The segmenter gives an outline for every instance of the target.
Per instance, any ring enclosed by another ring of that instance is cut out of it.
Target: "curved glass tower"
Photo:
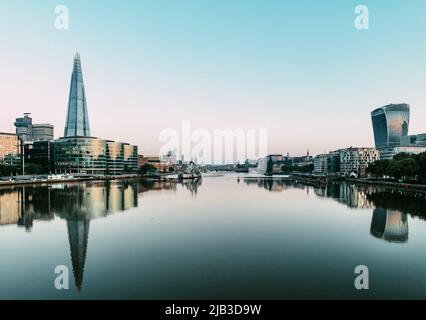
[[[64,137],[77,137],[75,136],[83,137],[90,136],[90,129],[87,108],[85,89],[84,86],[81,66],[80,55],[77,53],[74,58],[73,69],[71,80],[69,99],[67,116]]]
[[[410,106],[407,104],[391,104],[374,110],[371,114],[376,148],[381,148],[399,146],[400,144],[401,137],[408,135],[410,112]]]

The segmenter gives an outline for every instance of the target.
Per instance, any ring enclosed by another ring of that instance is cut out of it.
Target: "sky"
[[[426,1],[422,0],[296,0],[179,0],[42,1],[0,0],[0,60],[2,64],[0,75],[0,132],[14,132],[14,118],[31,111],[34,123],[50,123],[54,125],[56,138],[63,135],[74,54],[79,51],[81,57],[92,136],[137,144],[142,155],[157,154],[162,144],[159,140],[160,132],[167,128],[180,130],[182,121],[190,121],[192,129],[268,129],[268,152],[294,155],[314,154],[351,146],[374,146],[370,113],[374,108],[388,104],[405,102],[411,105],[410,134],[426,132]],[[357,30],[354,26],[356,5],[367,5],[369,12],[369,30]],[[69,30],[55,29],[56,5],[65,5],[69,10]]]

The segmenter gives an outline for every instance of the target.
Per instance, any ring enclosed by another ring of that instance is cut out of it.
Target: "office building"
[[[33,124],[32,127],[32,140],[35,141],[53,141],[54,139],[54,126],[50,124]]]
[[[32,141],[32,118],[30,117],[30,113],[24,113],[24,117],[18,118],[16,118],[16,120],[14,124],[16,128],[16,133],[22,142],[25,142]]]
[[[54,137],[54,129],[53,125],[49,124],[33,124],[32,119],[30,116],[30,113],[24,113],[24,116],[20,118],[16,118],[14,125],[16,129],[16,133],[20,139],[24,143],[31,143],[34,141],[53,141]]]

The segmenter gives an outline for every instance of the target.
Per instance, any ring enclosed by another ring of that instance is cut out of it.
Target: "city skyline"
[[[9,61],[2,75],[6,87],[3,94],[4,113],[0,121],[0,131],[13,132],[13,122],[17,115],[30,111],[36,122],[54,124],[57,139],[63,128],[69,88],[69,61],[76,51],[81,52],[85,63],[85,77],[94,136],[138,144],[141,154],[157,154],[162,144],[158,139],[160,131],[166,128],[179,129],[181,121],[190,120],[194,128],[218,129],[263,128],[268,130],[269,152],[296,155],[305,154],[308,148],[314,154],[349,146],[374,146],[373,131],[369,115],[372,110],[390,103],[407,103],[412,106],[410,132],[424,132],[422,125],[426,116],[422,93],[426,80],[426,50],[421,12],[426,6],[421,0],[407,4],[397,0],[385,3],[365,1],[370,10],[370,30],[359,31],[353,28],[355,1],[328,6],[309,1],[305,8],[297,4],[272,1],[265,5],[217,2],[200,4],[190,1],[182,8],[168,1],[159,5],[145,2],[131,5],[133,11],[118,3],[105,4],[64,1],[70,12],[70,30],[57,30],[53,27],[55,2],[48,1],[38,6],[18,1],[8,7],[9,15],[0,21],[1,34],[10,45],[0,53],[2,60]],[[30,47],[34,49],[31,55],[26,55]],[[186,19],[186,11],[193,13]],[[116,126],[117,120],[124,125]]]

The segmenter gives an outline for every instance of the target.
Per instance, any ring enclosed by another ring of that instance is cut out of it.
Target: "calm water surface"
[[[307,186],[277,179],[269,180],[229,176],[204,178],[201,183],[175,184],[136,181],[92,182],[6,188],[0,188],[0,298],[53,299],[97,298],[142,299],[217,299],[350,298],[426,298],[426,202],[425,195],[345,184],[332,184],[322,188]],[[370,291],[357,291],[354,286],[354,268],[358,265],[367,265],[370,273]],[[54,286],[56,265],[68,266],[70,273],[70,289],[58,291]]]

